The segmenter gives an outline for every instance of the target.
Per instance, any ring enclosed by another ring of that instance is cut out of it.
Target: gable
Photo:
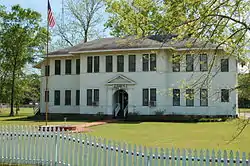
[[[108,86],[109,85],[120,84],[134,84],[136,83],[132,80],[122,75],[117,75],[119,76],[116,76],[113,78],[107,81]]]

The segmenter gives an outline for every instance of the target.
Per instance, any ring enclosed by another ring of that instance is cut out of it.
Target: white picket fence
[[[127,144],[89,136],[84,134],[75,134],[63,131],[52,132],[51,130],[47,132],[39,131],[37,127],[0,126],[0,163],[30,164],[39,165],[50,165],[57,166],[55,165],[80,166],[178,166],[182,165],[183,166],[222,166],[249,166],[250,153],[248,156],[244,152],[240,154],[239,152],[234,153],[233,151],[227,152],[203,150],[197,151],[188,149],[176,149],[150,148],[134,145]]]

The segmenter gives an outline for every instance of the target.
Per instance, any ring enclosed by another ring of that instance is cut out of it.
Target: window
[[[99,72],[99,56],[94,56],[94,71],[95,73]]]
[[[71,60],[65,60],[65,73],[66,75],[70,75],[71,73]]]
[[[87,106],[98,106],[99,104],[99,89],[87,89]]]
[[[192,89],[187,89],[186,92],[186,106],[194,106],[194,90]]]
[[[92,89],[87,89],[87,106],[92,106]]]
[[[156,106],[156,89],[154,88],[152,89],[150,89],[150,106]]]
[[[60,105],[60,91],[59,90],[55,90],[54,93],[54,105]]]
[[[227,89],[221,89],[221,102],[229,102],[229,90]]]
[[[124,72],[124,56],[122,55],[118,55],[117,58],[117,72]]]
[[[207,71],[208,69],[208,65],[207,60],[208,62],[207,58],[207,54],[201,54],[200,57],[200,71]]]
[[[150,71],[156,71],[156,54],[150,54]]]
[[[134,55],[129,55],[129,67],[128,65],[129,72],[135,72],[136,70],[136,56]]]
[[[45,91],[45,102],[49,102],[49,91]]]
[[[142,105],[145,106],[156,106],[156,88],[152,88],[150,89],[143,89],[143,95],[142,93],[143,97],[141,98],[143,98]]]
[[[175,72],[180,72],[180,55],[173,55],[173,64],[172,71]]]
[[[76,105],[80,105],[80,90],[76,90]]]
[[[60,75],[61,73],[61,60],[55,60],[55,75]]]
[[[65,105],[71,105],[71,90],[65,90]]]
[[[112,72],[113,70],[113,62],[112,64],[113,59],[112,56],[106,56],[106,72]]]
[[[51,66],[47,65],[45,67],[45,76],[49,76],[50,74],[50,67]]]
[[[187,54],[186,57],[186,71],[189,72],[193,71],[194,69],[193,65],[194,59],[192,55],[191,54]]]
[[[149,54],[151,55],[147,54],[143,54],[143,58],[142,56],[143,62],[142,60],[143,64],[143,71],[149,71],[150,68],[150,71],[156,71],[156,54]]]
[[[200,106],[208,106],[208,90],[206,89],[201,89],[200,92]]]
[[[80,73],[80,59],[76,59],[76,74],[79,75]]]
[[[229,60],[227,59],[221,59],[221,72],[228,72],[229,70]]]
[[[180,89],[173,89],[173,106],[180,106]]]
[[[92,73],[93,57],[87,57],[87,71],[88,73]]]

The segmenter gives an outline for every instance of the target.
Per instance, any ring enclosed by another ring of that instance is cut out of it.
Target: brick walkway
[[[76,130],[75,130],[71,132],[77,133],[84,132],[88,132],[93,131],[89,128],[91,127],[100,125],[104,125],[108,123],[114,122],[116,120],[105,120],[107,121],[103,121],[91,122],[78,125],[74,125],[76,126]]]

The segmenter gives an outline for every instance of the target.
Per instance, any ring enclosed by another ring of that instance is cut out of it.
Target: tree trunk
[[[88,34],[88,30],[85,30],[84,33],[84,43],[86,43],[88,39],[87,40]]]
[[[16,115],[18,115],[19,110],[20,112],[20,107],[18,102],[16,105]]]
[[[10,116],[14,116],[14,102],[15,88],[15,82],[16,74],[15,76],[16,72],[16,60],[17,56],[13,57],[15,58],[13,68],[12,74],[12,78],[11,93],[11,105]]]

